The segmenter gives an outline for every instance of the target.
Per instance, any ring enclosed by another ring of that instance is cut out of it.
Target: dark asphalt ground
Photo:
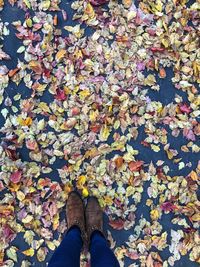
[[[170,168],[170,175],[186,175],[197,166],[198,154],[184,153],[180,153],[179,157],[182,157],[184,162],[192,161],[192,167],[178,170],[177,165],[174,165],[171,161],[167,159],[166,154],[162,151],[159,153],[154,153],[140,144],[140,141],[144,139],[144,134],[143,127],[139,127],[139,137],[136,143],[133,144],[135,149],[139,149],[141,159],[147,163],[151,161],[155,162],[159,159],[163,159]],[[172,69],[167,69],[167,75],[166,79],[159,79],[160,86],[161,88],[159,92],[151,90],[147,93],[152,100],[160,101],[165,105],[173,101],[175,94],[178,94],[182,96],[185,102],[187,102],[187,95],[182,91],[175,89],[171,81],[172,73]],[[10,31],[10,35],[5,37],[4,42],[4,51],[8,53],[11,57],[11,60],[5,61],[1,61],[0,65],[6,64],[9,69],[14,69],[17,64],[17,57],[21,57],[15,52],[20,47],[22,42],[15,37],[14,27],[9,26]],[[0,14],[3,21],[12,22],[16,20],[24,20],[24,12],[21,10],[6,4],[4,9]],[[22,98],[26,98],[30,96],[30,92],[22,82],[18,87],[14,84],[10,83],[9,87],[6,90],[7,94],[12,98],[18,91],[22,94]],[[148,207],[145,206],[147,195],[146,190],[148,186],[148,182],[147,181],[144,191],[141,203],[138,206],[136,214],[137,219],[139,219],[143,216],[149,219],[149,214]],[[133,233],[133,230],[129,231],[118,231],[106,226],[107,219],[105,216],[105,227],[111,230],[114,238],[117,242],[120,245],[127,241],[129,235]],[[67,1],[60,6],[68,12],[68,21],[66,22],[60,19],[61,15],[60,13],[58,17],[59,21],[59,27],[61,28],[66,25],[73,25],[77,23],[72,20],[72,11]],[[178,227],[171,224],[172,214],[162,216],[162,224],[164,228],[169,234],[170,239],[170,231],[173,227],[175,231]],[[188,256],[183,256],[180,261],[175,263],[176,267],[182,266],[187,267],[194,267],[199,265],[188,260]],[[28,248],[26,243],[24,241],[21,234],[19,234],[12,244],[16,246],[21,250],[24,250]],[[186,143],[186,139],[182,138],[176,138],[172,136],[169,139],[169,143],[174,144],[177,148]],[[169,256],[168,249],[166,249],[159,254],[163,260],[167,259]],[[26,149],[21,149],[20,153],[22,160],[28,161],[27,156]],[[37,264],[33,256],[31,260],[33,266],[42,267],[46,266],[46,263]],[[49,174],[50,179],[60,181],[55,171]],[[64,165],[63,160],[60,161],[56,161],[55,168],[59,168]],[[50,102],[52,95],[48,94],[44,94],[45,102]],[[15,267],[21,267],[21,259],[26,259],[19,254],[19,263],[15,264]],[[126,259],[125,267],[130,265],[134,261]],[[88,28],[85,30],[88,35],[92,33],[92,29]],[[4,121],[1,115],[0,118],[0,127],[2,127]],[[4,105],[0,105],[0,109],[2,109]],[[48,259],[52,256],[49,254],[47,258]],[[0,193],[0,198],[4,197]]]

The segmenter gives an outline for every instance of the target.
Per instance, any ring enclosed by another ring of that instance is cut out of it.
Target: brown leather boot
[[[85,212],[86,218],[86,226],[88,242],[89,244],[91,236],[94,231],[97,230],[105,237],[104,233],[103,232],[103,212],[101,208],[97,198],[95,197],[90,197],[87,204]]]
[[[81,232],[83,243],[85,246],[86,236],[85,224],[84,209],[84,205],[82,200],[78,192],[74,191],[70,193],[67,202],[66,212],[68,231],[73,226],[78,226]]]

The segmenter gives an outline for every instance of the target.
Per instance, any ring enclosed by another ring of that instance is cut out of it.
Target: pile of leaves
[[[130,236],[120,244],[115,242],[115,234],[108,230],[108,237],[121,265],[126,266],[127,257],[133,262],[128,266],[172,266],[186,254],[191,261],[200,263],[200,239],[198,233],[200,217],[200,204],[197,197],[200,172],[200,162],[190,162],[190,156],[198,155],[200,148],[199,144],[200,126],[199,120],[200,108],[199,82],[200,60],[198,12],[200,7],[199,0],[190,5],[187,0],[157,0],[153,1],[141,0],[137,6],[133,1],[80,0],[71,2],[71,7],[74,11],[72,24],[68,15],[69,5],[66,1],[52,0],[9,0],[9,8],[16,8],[24,12],[24,19],[10,22],[0,20],[0,37],[2,41],[0,48],[0,102],[1,106],[0,185],[0,266],[15,266],[19,255],[24,259],[21,263],[22,267],[30,267],[34,255],[37,262],[47,261],[61,241],[66,228],[66,219],[61,216],[70,191],[77,188],[86,199],[88,195],[96,195],[109,219],[109,225],[116,230],[129,230]],[[12,69],[8,68],[7,61],[13,60],[3,47],[4,39],[10,37],[10,29],[14,29],[16,42],[21,44],[16,51],[17,65]],[[161,90],[172,90],[168,88],[160,88],[161,80],[169,80],[169,69],[173,72],[172,82],[176,92],[171,102],[152,100],[150,95],[158,96]],[[27,250],[21,250],[14,243],[21,233],[27,245]],[[135,217],[143,202],[148,213]],[[171,220],[172,229],[165,230],[163,220]],[[13,98],[9,93],[13,83],[18,87]],[[21,86],[27,87],[28,96],[24,97]],[[82,255],[82,267],[87,263],[87,255]],[[0,10],[4,11],[5,5],[4,1],[0,0]],[[173,175],[170,166],[174,166],[177,174]],[[166,258],[162,251],[168,251],[170,256]],[[175,144],[181,138],[182,145]],[[92,32],[88,36],[87,31],[89,27]],[[58,169],[58,162],[62,162],[62,166]]]

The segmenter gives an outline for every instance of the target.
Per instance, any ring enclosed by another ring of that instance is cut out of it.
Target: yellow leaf
[[[44,0],[40,3],[42,3],[41,7],[45,12],[48,8],[49,10],[50,4],[51,6],[51,1],[49,0]]]
[[[167,26],[164,20],[163,19],[162,23],[165,30],[168,31]]]
[[[21,191],[17,191],[16,196],[17,194],[17,199],[21,201],[23,201],[25,198],[25,194]]]
[[[27,18],[29,19],[26,19],[26,24],[30,29],[32,26],[32,22],[31,18]]]
[[[84,188],[82,191],[83,198],[84,197],[88,197],[89,193],[87,188]]]
[[[151,149],[155,152],[159,152],[160,151],[160,147],[156,145],[152,144],[151,145]]]
[[[127,17],[128,22],[129,21],[136,17],[137,13],[134,9],[134,11],[132,10],[133,11],[129,11]]]
[[[166,48],[170,47],[169,46],[169,41],[166,39],[162,39],[161,41],[162,43],[165,47]]]
[[[83,56],[82,51],[78,49],[76,49],[74,53],[74,57],[77,59],[84,57]]]
[[[154,209],[155,210],[151,210],[150,215],[152,220],[157,220],[159,218],[159,214],[158,210]]]
[[[42,102],[40,102],[38,106],[42,111],[46,112],[51,113],[51,111],[47,104],[48,103]]]
[[[86,90],[82,90],[79,94],[79,95],[81,99],[85,99],[86,97],[90,95],[90,93],[89,89],[84,89]]]
[[[22,221],[24,224],[29,223],[33,220],[33,216],[31,215],[27,215],[26,217],[22,219]]]
[[[64,58],[65,54],[66,54],[66,50],[62,49],[58,51],[56,55],[56,60],[59,61]]]
[[[104,202],[106,205],[111,206],[113,204],[113,200],[112,197],[109,196],[105,196],[104,198]]]
[[[54,251],[56,247],[54,243],[50,241],[46,241],[46,243],[49,249],[53,251]]]
[[[39,262],[43,262],[44,261],[46,257],[45,248],[41,247],[40,247],[37,252],[37,258]]]
[[[191,218],[192,220],[196,222],[200,221],[200,213],[196,213],[198,214],[194,214]]]
[[[150,74],[145,78],[144,83],[146,87],[147,85],[150,86],[154,85],[156,82],[155,76],[152,74]]]
[[[77,182],[77,186],[81,186],[85,184],[86,180],[86,176],[82,175],[80,176],[79,177]]]
[[[90,113],[89,118],[90,116],[90,121],[93,122],[95,122],[99,114],[98,110],[94,110],[96,111],[91,110]]]
[[[31,9],[31,5],[29,0],[23,0],[23,1],[28,8]]]
[[[0,250],[0,264],[3,263],[4,255],[4,250]],[[1,3],[1,2],[0,1],[0,3]]]
[[[102,129],[101,127],[100,136],[100,140],[102,141],[106,141],[108,138],[110,134],[110,132],[107,126],[108,125],[103,125]]]
[[[91,4],[89,3],[88,2],[84,11],[86,15],[88,15],[89,18],[93,18],[95,15],[94,9],[93,8]]]
[[[53,230],[56,230],[58,228],[59,224],[59,213],[57,213],[53,218]]]
[[[170,159],[171,160],[174,156],[172,152],[170,150],[166,150],[166,152],[169,160]]]
[[[32,119],[29,117],[25,118],[27,119],[23,119],[20,117],[17,118],[18,123],[22,126],[30,126],[32,123]]]
[[[195,171],[191,171],[190,176],[191,177],[193,181],[198,181],[199,178],[198,177],[197,173]]]
[[[36,91],[41,92],[42,92],[46,89],[47,85],[48,84],[41,84],[39,82],[35,88]]]
[[[24,255],[32,257],[34,254],[34,250],[35,249],[32,248],[28,249],[22,252]]]
[[[20,187],[20,183],[18,184],[11,183],[11,185],[9,189],[12,191],[10,192],[17,192],[18,191]]]

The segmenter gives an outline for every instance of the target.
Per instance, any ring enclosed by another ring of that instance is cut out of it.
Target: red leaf
[[[145,141],[141,141],[141,144],[146,147],[150,147],[150,144],[149,143]]]
[[[17,183],[21,180],[22,172],[23,171],[19,171],[19,170],[11,174],[10,179],[13,183]]]
[[[166,202],[161,205],[161,209],[165,211],[172,211],[176,209],[178,207],[174,205],[174,204],[170,202]]]
[[[125,221],[120,218],[116,220],[114,220],[109,222],[109,225],[114,229],[118,230],[122,230],[124,227],[124,225]]]
[[[90,130],[95,133],[98,133],[100,130],[101,126],[97,124],[98,125],[92,125],[90,126]]]
[[[67,97],[64,91],[65,90],[57,89],[57,95],[54,97],[58,100],[63,100],[61,101],[66,100]]]
[[[6,155],[11,159],[14,161],[18,159],[17,152],[16,154],[16,150],[11,149],[7,148],[5,148]]]
[[[166,49],[157,47],[152,47],[151,50],[153,53],[156,52],[162,52]]]
[[[139,171],[141,168],[144,162],[142,161],[137,161],[133,162],[133,161],[129,163],[129,169],[132,171]]]

